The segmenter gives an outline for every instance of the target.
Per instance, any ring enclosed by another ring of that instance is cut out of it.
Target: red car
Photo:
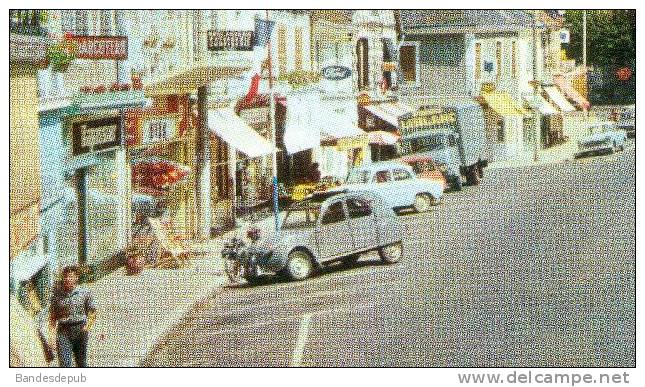
[[[446,179],[440,165],[431,158],[427,156],[422,156],[410,155],[401,157],[401,160],[412,167],[414,171],[419,178],[431,180],[439,182],[442,184],[444,190],[448,187]]]

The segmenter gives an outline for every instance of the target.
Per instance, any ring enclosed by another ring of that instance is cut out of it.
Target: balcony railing
[[[10,10],[10,62],[18,62],[36,64],[43,64],[46,60],[46,53],[50,40],[46,26],[48,15],[46,11],[40,10]]]
[[[46,36],[47,34],[46,21],[48,16],[46,11],[40,10],[10,10],[10,33],[35,36]]]

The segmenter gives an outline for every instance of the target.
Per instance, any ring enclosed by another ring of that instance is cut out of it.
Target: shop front
[[[328,98],[322,101],[318,117],[318,123],[321,135],[320,147],[316,149],[315,156],[320,172],[321,179],[327,178],[331,181],[344,181],[351,169],[371,161],[370,149],[367,134],[364,130],[358,127],[358,118],[353,99]]]
[[[266,162],[275,149],[270,142],[253,128],[230,107],[219,107],[208,110],[207,122],[211,135],[211,153],[211,171],[211,195],[216,195],[218,202],[213,202],[212,221],[212,230],[216,233],[231,226],[237,216],[252,212],[270,199],[270,177],[268,173],[270,169]]]
[[[528,108],[534,111],[539,112],[540,116],[540,148],[551,147],[551,146],[563,143],[565,139],[562,128],[562,116],[555,107],[540,95],[535,94],[531,95],[525,95],[524,100]]]
[[[530,137],[532,125],[530,121],[531,117],[529,113],[520,105],[514,101],[508,93],[500,91],[482,92],[478,99],[484,110],[484,119],[486,131],[486,138],[491,158],[495,161],[515,158],[528,157],[531,147],[532,137]]]
[[[415,109],[404,103],[396,100],[379,101],[375,101],[367,99],[363,96],[359,96],[358,117],[359,127],[367,132],[369,137],[370,157],[372,161],[390,160],[397,157],[397,150],[396,145],[400,135],[399,130],[399,121],[401,117],[414,113]]]
[[[161,217],[169,232],[184,239],[192,239],[196,238],[195,179],[193,171],[195,156],[194,133],[196,120],[192,112],[188,95],[170,95],[154,97],[152,108],[131,110],[126,113],[128,160],[131,169],[132,195],[132,224],[135,235],[145,225],[145,217]]]
[[[57,242],[59,250],[69,252],[69,255],[60,258],[59,266],[75,263],[92,267],[118,255],[125,247],[129,228],[126,202],[127,194],[125,190],[129,185],[126,180],[127,170],[124,149],[122,145],[122,129],[121,120],[117,112],[104,111],[100,113],[75,115],[67,120],[66,125],[69,129],[70,156],[65,163],[66,185],[61,220],[61,226],[58,231]]]

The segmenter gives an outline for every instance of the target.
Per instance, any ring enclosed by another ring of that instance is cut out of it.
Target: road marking
[[[289,316],[287,317],[281,317],[270,320],[264,320],[252,323],[234,326],[228,329],[214,330],[207,333],[209,337],[225,334],[235,333],[244,330],[256,330],[259,328],[283,322],[292,321],[297,317],[293,316]],[[366,309],[374,309],[378,304],[371,303],[353,306],[343,307],[332,309],[326,309],[309,312],[312,316],[330,314],[334,313],[338,314],[351,312]],[[386,306],[386,304],[382,304],[382,306]]]
[[[296,343],[293,354],[291,366],[294,367],[300,367],[308,335],[309,327],[312,316],[311,312],[304,315],[300,325],[297,342]]]

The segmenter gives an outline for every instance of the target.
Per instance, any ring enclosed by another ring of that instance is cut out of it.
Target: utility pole
[[[539,100],[541,89],[541,81],[538,76],[538,68],[537,29],[537,10],[532,10],[533,22],[532,30],[533,66],[533,78],[535,87],[534,92],[534,100],[536,108],[534,108],[535,130],[534,153],[533,158],[536,163],[539,159],[539,151],[541,143],[541,115],[539,109]]]
[[[270,27],[269,12],[267,9],[266,12],[268,40],[268,61],[269,83],[269,122],[273,144],[272,157],[272,194],[275,231],[277,235],[279,228],[279,197],[278,188],[277,165],[277,144],[275,122],[275,99],[273,87],[271,43],[271,38],[272,28]]]
[[[583,35],[583,66],[586,73],[587,65],[587,42],[586,44],[587,36],[587,24],[586,17],[587,19],[587,14],[586,10],[583,10],[583,19],[582,23]]]

